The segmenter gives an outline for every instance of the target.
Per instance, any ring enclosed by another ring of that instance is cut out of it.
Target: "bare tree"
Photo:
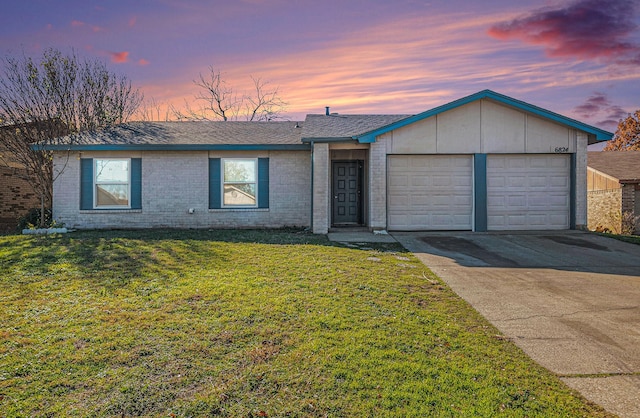
[[[239,93],[229,86],[222,77],[220,71],[211,66],[208,73],[204,76],[201,72],[198,79],[193,82],[202,90],[195,97],[196,101],[201,104],[198,108],[193,108],[189,103],[185,103],[185,111],[174,111],[177,120],[238,120],[243,119],[249,121],[266,121],[280,118],[287,104],[280,97],[278,88],[270,88],[269,84],[258,77],[251,77],[253,84],[253,92],[245,94]]]
[[[636,150],[640,150],[640,110],[636,110],[634,114],[630,114],[624,119],[619,122],[617,129],[613,138],[605,147],[603,151],[615,151]]]
[[[172,105],[167,105],[169,104],[159,102],[152,98],[148,100],[146,97],[141,103],[137,112],[132,116],[133,120],[144,121],[170,121],[176,112]]]
[[[127,78],[110,72],[102,61],[81,59],[73,52],[67,55],[55,49],[47,49],[37,61],[23,54],[17,57],[7,56],[0,60],[3,66],[0,76],[0,124],[2,128],[0,139],[4,148],[14,161],[22,165],[26,171],[26,177],[41,200],[41,213],[52,203],[52,183],[63,169],[54,174],[52,164],[53,152],[45,149],[47,145],[56,144],[59,138],[66,135],[89,130],[96,130],[127,121],[137,109],[142,99],[141,93],[132,87]]]

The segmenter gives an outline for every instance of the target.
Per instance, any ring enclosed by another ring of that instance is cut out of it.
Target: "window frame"
[[[93,209],[132,209],[132,158],[123,158],[111,157],[109,158],[93,158],[93,177],[92,181],[93,203]],[[127,179],[126,183],[122,182],[110,181],[106,182],[104,181],[98,182],[98,161],[127,161]],[[128,205],[98,205],[98,185],[124,185],[126,184],[127,188]]]
[[[220,207],[226,209],[259,208],[259,158],[237,157],[226,157],[220,159]],[[251,205],[229,204],[225,204],[225,184],[253,184],[255,192],[255,204]],[[253,163],[254,171],[254,180],[242,182],[240,181],[231,181],[227,182],[225,179],[225,163],[228,161],[249,161]]]

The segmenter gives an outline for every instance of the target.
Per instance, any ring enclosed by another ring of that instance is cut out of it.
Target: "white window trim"
[[[131,158],[93,158],[93,209],[131,209]],[[107,182],[97,183],[97,177],[98,173],[97,166],[98,161],[127,161],[128,165],[128,177],[127,181],[128,205],[113,205],[109,206],[105,205],[101,206],[98,206],[97,201],[97,186],[101,184],[114,185],[120,185],[125,183]]]
[[[220,198],[221,208],[228,209],[257,208],[259,203],[258,194],[259,175],[258,170],[258,158],[246,158],[239,157],[235,158],[221,158],[221,162],[220,166],[221,172],[221,177]],[[255,205],[229,205],[225,204],[224,196],[224,192],[225,184],[228,184],[225,180],[225,161],[252,161],[254,164],[254,182],[228,182],[231,184],[237,184],[241,183],[248,184],[255,184]]]

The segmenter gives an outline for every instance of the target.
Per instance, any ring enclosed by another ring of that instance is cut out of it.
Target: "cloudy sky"
[[[325,105],[340,113],[418,113],[487,88],[612,131],[620,118],[640,107],[640,1],[636,0],[319,0],[4,0],[0,10],[0,53],[37,55],[49,46],[107,61],[110,69],[127,76],[149,98],[159,103],[181,105],[198,91],[192,82],[201,73],[206,74],[210,66],[220,70],[227,83],[240,91],[251,87],[251,76],[260,78],[279,88],[281,97],[288,103],[287,117],[296,120],[308,113],[323,113]]]

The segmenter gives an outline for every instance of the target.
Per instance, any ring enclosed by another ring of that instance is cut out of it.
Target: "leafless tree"
[[[52,164],[53,152],[42,148],[52,144],[56,144],[60,137],[84,131],[95,130],[125,122],[134,114],[142,99],[142,94],[131,86],[127,78],[110,72],[102,61],[79,58],[75,53],[65,54],[56,49],[47,49],[37,61],[23,53],[19,56],[6,56],[0,60],[3,67],[0,71],[0,124],[2,128],[0,138],[7,157],[25,168],[27,179],[40,198],[42,214],[52,201],[52,183],[61,174],[63,169],[54,174]]]
[[[185,111],[175,111],[175,117],[180,120],[219,120],[226,121],[231,120],[266,121],[280,118],[287,105],[280,97],[278,87],[270,88],[269,84],[258,77],[251,77],[253,84],[253,92],[244,94],[239,93],[227,85],[220,72],[213,67],[209,67],[209,72],[204,76],[201,72],[198,79],[193,82],[202,90],[195,96],[196,102],[201,105],[196,108],[185,102]]]
[[[162,122],[170,121],[176,113],[174,107],[165,103],[159,102],[152,98],[148,100],[146,97],[141,103],[136,113],[132,116],[133,120],[144,121],[164,121]]]

